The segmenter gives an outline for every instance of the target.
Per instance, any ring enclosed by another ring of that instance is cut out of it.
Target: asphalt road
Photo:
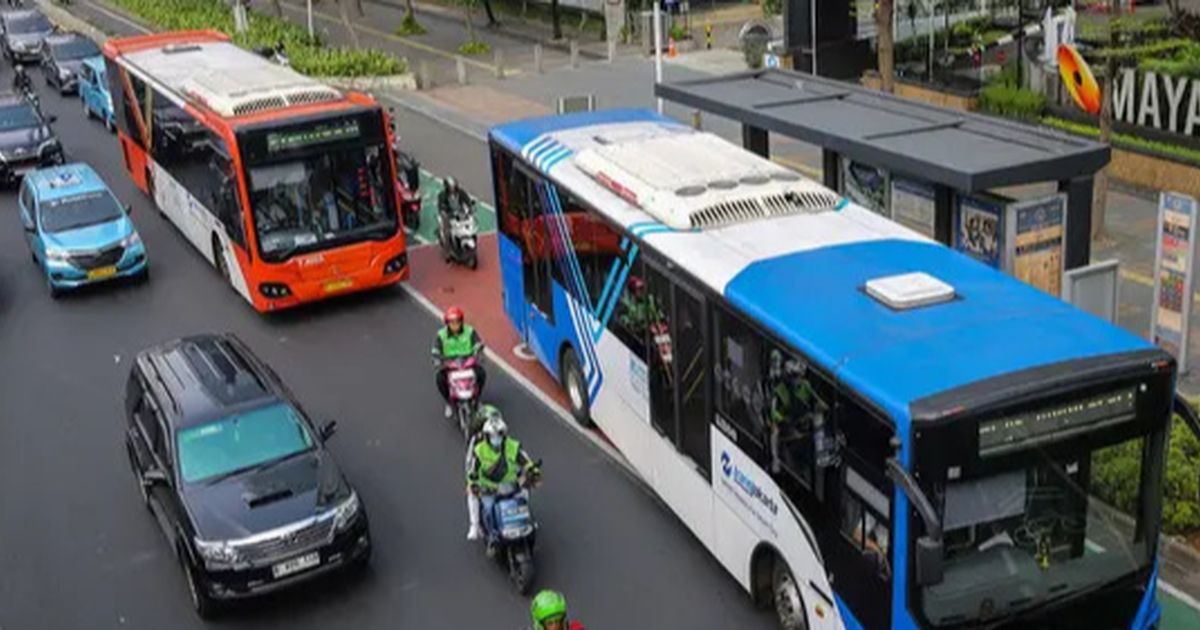
[[[176,336],[212,330],[233,330],[274,367],[318,419],[337,418],[341,428],[331,447],[368,507],[376,546],[372,569],[360,580],[329,579],[235,608],[213,626],[236,628],[519,628],[526,621],[527,601],[515,594],[500,570],[464,539],[466,524],[462,485],[463,444],[443,420],[427,364],[428,344],[437,322],[401,289],[390,289],[266,317],[257,314],[227,286],[125,177],[114,137],[82,116],[79,100],[45,93],[44,108],[60,116],[56,127],[72,159],[91,163],[134,210],[133,217],[148,248],[153,277],[145,286],[110,285],[52,302],[23,242],[12,190],[0,193],[0,508],[0,628],[7,630],[77,628],[202,628],[187,604],[184,582],[159,531],[141,505],[123,450],[121,400],[130,357],[143,347]],[[667,509],[640,484],[493,366],[487,397],[504,408],[513,430],[545,464],[546,479],[533,504],[541,525],[538,585],[564,590],[578,615],[592,628],[770,628],[771,622]],[[464,160],[485,160],[476,143]],[[470,145],[450,138],[447,149]]]

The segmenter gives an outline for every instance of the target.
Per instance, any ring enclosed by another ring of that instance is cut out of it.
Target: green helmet
[[[543,630],[543,623],[548,621],[567,616],[567,606],[565,598],[561,593],[550,590],[543,590],[535,596],[532,601],[530,611],[535,630]]]
[[[475,411],[475,421],[481,426],[489,420],[494,419],[504,420],[501,411],[495,406],[491,404],[483,404]]]

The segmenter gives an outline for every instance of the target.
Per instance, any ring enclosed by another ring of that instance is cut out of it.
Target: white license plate
[[[314,552],[301,556],[285,561],[272,566],[273,578],[278,579],[318,565],[320,562],[320,556],[318,552]]]

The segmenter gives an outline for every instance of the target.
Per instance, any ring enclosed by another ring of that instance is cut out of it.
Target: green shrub
[[[1030,90],[1022,89],[1008,83],[994,83],[984,87],[980,92],[979,107],[986,112],[1006,117],[1029,121],[1038,121],[1042,116],[1046,101],[1045,96],[1040,93]]]
[[[1166,461],[1166,471],[1163,506],[1163,531],[1172,535],[1190,533],[1200,530],[1200,443],[1183,422],[1177,418],[1173,422]],[[1093,460],[1093,491],[1097,496],[1126,513],[1132,513],[1136,506],[1138,488],[1140,451],[1138,443],[1126,443],[1097,452]]]
[[[427,31],[416,19],[414,14],[407,12],[401,23],[394,33],[398,36],[405,37],[425,34]]]
[[[490,45],[485,42],[476,40],[477,41],[469,41],[461,45],[458,49],[459,52],[464,55],[480,55],[488,53],[491,50]]]
[[[1112,144],[1117,147],[1136,151],[1148,152],[1200,165],[1200,149],[1146,139],[1139,136],[1117,133],[1112,134]],[[1067,132],[1095,138],[1099,136],[1099,129],[1091,125],[1054,117],[1044,117],[1041,122],[1046,125],[1054,127]]]
[[[762,9],[764,16],[769,17],[782,14],[783,0],[762,0]]]
[[[674,24],[669,28],[668,36],[678,42],[688,38],[689,35],[687,30],[680,24]]]
[[[1181,47],[1175,51],[1173,55],[1166,58],[1158,57],[1144,59],[1139,62],[1139,68],[1144,71],[1150,71],[1160,75],[1183,76],[1195,79],[1200,78],[1200,43],[1190,42],[1185,46]]]
[[[406,62],[394,56],[377,50],[353,50],[337,47],[323,47],[319,41],[311,41],[305,29],[281,19],[253,12],[249,14],[248,30],[244,33],[236,33],[232,11],[223,0],[111,0],[119,7],[165,30],[215,29],[230,35],[236,44],[249,48],[274,45],[283,42],[293,68],[306,75],[319,76],[343,76],[350,77],[398,74],[406,70]]]

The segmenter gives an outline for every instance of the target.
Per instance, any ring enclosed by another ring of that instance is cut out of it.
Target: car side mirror
[[[337,422],[334,420],[330,420],[320,428],[320,436],[323,442],[329,439],[335,434],[337,428]]]
[[[133,207],[132,209],[132,204],[128,203],[127,203],[123,205],[123,206],[127,215],[132,213]]]
[[[168,483],[168,478],[165,472],[158,468],[153,468],[144,472],[141,477],[142,483],[143,485],[148,487],[158,484],[164,484]]]
[[[915,548],[916,554],[915,558],[916,564],[915,568],[917,585],[926,586],[941,583],[944,578],[944,572],[943,559],[944,555],[943,542],[930,536],[921,536],[917,541]]]
[[[48,115],[46,119],[49,124],[53,124],[56,123],[58,119],[57,115],[51,114],[52,115]]]

